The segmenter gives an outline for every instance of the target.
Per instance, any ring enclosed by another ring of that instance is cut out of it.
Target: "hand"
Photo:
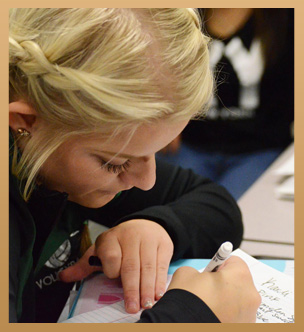
[[[173,244],[170,237],[163,227],[153,221],[141,219],[139,220],[130,220],[122,223],[117,226],[102,233],[97,239],[95,243],[76,264],[66,269],[60,273],[60,280],[67,282],[81,280],[93,272],[101,269],[89,266],[88,261],[89,256],[96,255],[100,258],[102,264],[102,270],[108,278],[116,278],[121,277],[124,293],[126,311],[130,313],[136,313],[141,307],[149,308],[162,296],[166,289],[167,275],[170,262],[173,252]]]
[[[160,153],[167,154],[176,154],[179,150],[181,143],[181,134],[174,139],[174,140],[161,150],[160,149]]]
[[[261,298],[254,285],[250,272],[246,263],[238,257],[232,256],[221,266],[217,272],[206,272],[200,273],[196,270],[190,267],[180,267],[174,274],[167,290],[177,288],[186,290],[200,297],[210,308],[222,323],[255,323],[257,310],[261,302]]]

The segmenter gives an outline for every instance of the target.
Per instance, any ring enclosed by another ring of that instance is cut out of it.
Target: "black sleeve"
[[[171,165],[161,161],[157,161],[156,180],[155,186],[149,191],[144,191],[134,188],[122,194],[113,204],[109,204],[103,210],[101,223],[111,227],[130,219],[147,219],[157,222],[165,228],[174,243],[174,254],[173,259],[186,258],[208,258],[212,257],[221,244],[226,241],[231,241],[236,249],[240,245],[243,232],[241,213],[234,199],[223,187],[197,175],[190,170],[185,170],[177,166]]]
[[[20,245],[19,240],[20,236],[18,228],[16,224],[16,220],[12,214],[14,214],[14,210],[11,210],[10,213],[9,237],[9,323],[13,323],[18,321],[17,316],[17,302],[18,280],[18,263],[19,259]]]
[[[195,295],[182,289],[173,289],[169,291],[150,309],[144,310],[138,323],[220,323],[220,321],[207,305],[199,298]]]
[[[35,315],[34,309],[35,305],[35,300],[33,296],[34,292],[34,285],[33,274],[31,270],[31,243],[33,243],[34,231],[32,223],[29,220],[28,212],[25,203],[21,197],[19,192],[19,188],[14,181],[12,176],[10,176],[9,195],[9,323],[20,322],[33,322]],[[27,303],[27,305],[22,304]]]

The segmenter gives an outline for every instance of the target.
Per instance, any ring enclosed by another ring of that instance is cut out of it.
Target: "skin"
[[[111,140],[106,140],[99,134],[93,134],[88,137],[73,137],[61,145],[48,159],[43,166],[39,174],[45,186],[50,189],[68,193],[69,200],[90,208],[100,208],[112,200],[118,192],[136,187],[145,191],[150,189],[154,186],[156,178],[155,153],[175,138],[184,128],[189,121],[184,121],[173,124],[163,121],[159,121],[153,125],[143,125],[137,129],[130,141],[128,133],[122,133]],[[164,228],[155,222],[148,220],[129,220],[101,234],[93,245],[78,263],[62,272],[59,277],[65,282],[80,280],[98,269],[88,265],[88,257],[95,254],[102,260],[102,269],[109,278],[121,277],[124,293],[126,312],[135,313],[142,307],[147,308],[151,307],[155,300],[159,299],[165,291],[168,267],[173,253],[173,243]],[[36,132],[44,126],[34,110],[25,103],[19,101],[10,104],[10,126],[15,132],[20,128],[24,128],[31,133],[31,139],[35,139]],[[112,166],[108,168],[105,163],[110,161]]]
[[[96,137],[85,139],[74,138],[63,144],[47,161],[42,171],[42,175],[48,188],[68,192],[70,200],[87,207],[96,208],[107,204],[118,192],[136,187],[142,190],[149,190],[155,185],[155,153],[181,132],[187,123],[187,120],[177,124],[172,125],[165,122],[158,122],[157,125],[140,127],[135,133],[128,145],[123,147],[128,138],[126,134],[121,135],[113,140],[105,143],[103,139]],[[151,220],[129,220],[101,234],[97,239],[93,248],[91,248],[82,261],[67,269],[61,273],[61,280],[68,282],[82,279],[96,270],[87,264],[89,255],[95,254],[101,259],[104,273],[110,278],[121,277],[124,293],[126,312],[136,313],[141,307],[148,308],[164,293],[166,284],[168,267],[173,253],[173,243],[164,228]],[[129,166],[115,173],[103,167],[101,160],[106,161],[110,160],[113,165],[122,165],[128,162]],[[121,156],[112,158],[119,152]]]
[[[221,266],[217,272],[206,272],[200,273],[195,269],[191,267],[180,267],[174,274],[168,289],[174,289],[181,288],[193,293],[202,299],[216,315],[222,323],[255,323],[257,310],[261,303],[261,297],[255,288],[251,274],[247,265],[243,260],[236,256],[232,256]]]
[[[118,192],[136,187],[145,191],[151,189],[155,183],[155,153],[164,147],[169,142],[177,136],[186,125],[188,121],[184,121],[173,125],[166,122],[159,121],[157,124],[148,126],[144,125],[138,128],[127,146],[124,146],[128,139],[128,133],[122,134],[107,142],[97,134],[89,138],[85,137],[75,137],[62,144],[50,157],[46,162],[43,167],[40,174],[43,178],[44,184],[50,189],[67,192],[70,200],[84,206],[92,208],[97,208],[103,206],[113,199]],[[109,161],[117,167],[109,170],[104,164]],[[120,156],[115,156],[118,152]]]
[[[206,16],[206,24],[209,32],[214,36],[225,39],[230,37],[243,27],[253,13],[253,8],[214,8],[207,10]]]
[[[154,125],[139,127],[128,144],[126,133],[122,134],[111,141],[106,142],[97,134],[87,138],[74,137],[63,144],[46,162],[40,173],[49,189],[68,192],[70,200],[91,208],[98,208],[108,203],[120,191],[135,187],[145,190],[151,189],[155,182],[155,153],[166,146],[183,130],[188,121],[172,124],[164,121],[160,121]],[[121,277],[124,293],[126,312],[135,313],[141,308],[150,308],[162,295],[165,291],[168,267],[173,253],[173,244],[167,232],[158,224],[149,220],[129,220],[101,234],[80,260],[74,265],[61,272],[60,277],[63,282],[70,282],[80,280],[100,268],[88,266],[88,257],[95,254],[101,259],[104,273],[110,278]],[[206,302],[222,322],[252,322],[255,318],[256,312],[260,302],[260,297],[254,286],[247,265],[236,257],[231,257],[217,273],[199,273],[194,269],[187,267],[176,270],[168,289],[181,288],[195,294]],[[31,133],[31,139],[35,138],[36,130],[44,124],[37,116],[35,111],[21,101],[10,103],[10,128],[17,133],[18,128],[23,128]],[[114,167],[107,168],[103,163],[110,160]],[[128,162],[128,167],[120,166]],[[21,149],[23,144],[21,139],[20,144]]]

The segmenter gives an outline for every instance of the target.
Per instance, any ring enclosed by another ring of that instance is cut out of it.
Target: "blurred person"
[[[210,46],[210,59],[212,68],[217,81],[217,90],[214,96],[210,109],[206,116],[198,121],[191,121],[180,136],[158,154],[159,158],[192,170],[223,185],[237,200],[293,140],[294,102],[294,9],[259,9],[243,8],[239,9],[217,8],[215,9],[199,9],[204,22],[204,30],[213,39]]]

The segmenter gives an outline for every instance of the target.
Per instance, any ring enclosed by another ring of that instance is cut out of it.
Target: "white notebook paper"
[[[232,254],[240,257],[246,262],[252,274],[254,283],[262,298],[262,302],[257,313],[257,323],[294,323],[294,278],[272,268],[267,265],[260,262],[238,248]]]
[[[236,249],[232,254],[240,257],[246,262],[252,274],[255,285],[262,298],[262,302],[258,310],[256,323],[294,323],[294,278],[276,270],[255,259],[240,249]],[[95,286],[92,278],[89,287],[83,289],[77,303],[75,315],[62,323],[131,323],[135,322],[139,319],[141,312],[132,315],[125,312],[123,300],[119,300],[122,293],[121,285],[108,284],[108,289],[104,285],[105,276],[99,275],[100,280],[95,282]],[[96,296],[99,298],[100,308],[94,310],[90,310],[93,301],[96,307]],[[104,286],[103,293],[100,293],[100,285]],[[88,312],[77,314],[77,308],[80,313],[82,309]],[[168,275],[168,284],[171,279],[172,275]],[[115,301],[116,296],[117,302],[111,304],[110,301]],[[110,294],[115,296],[106,296]],[[95,292],[91,291],[95,288]],[[104,303],[108,301],[108,304]]]

